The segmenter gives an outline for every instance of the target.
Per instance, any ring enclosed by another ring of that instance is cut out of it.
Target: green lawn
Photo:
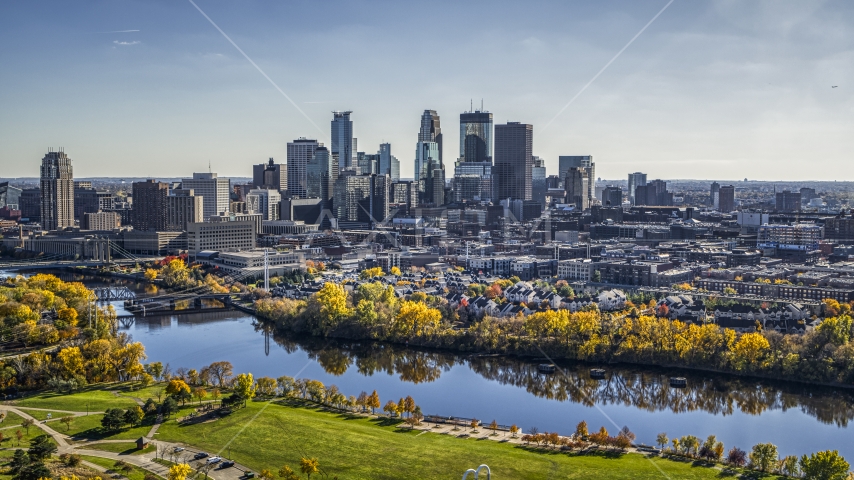
[[[296,468],[302,456],[317,457],[329,476],[351,479],[453,478],[483,463],[488,464],[497,478],[529,479],[566,478],[663,479],[662,471],[671,478],[690,479],[719,478],[721,471],[658,458],[649,459],[637,454],[604,454],[572,455],[564,453],[533,451],[522,447],[485,440],[463,439],[432,433],[421,434],[389,425],[386,421],[341,415],[303,407],[270,405],[231,443],[231,454],[235,460],[256,471],[266,468],[277,471],[284,463]],[[218,452],[265,404],[258,401],[217,422],[180,427],[175,421],[167,422],[159,429],[158,440],[185,442],[213,454]]]
[[[125,409],[136,404],[132,399],[124,397],[116,397],[110,390],[101,390],[97,388],[105,388],[110,389],[116,387],[113,385],[94,385],[74,394],[61,394],[54,392],[45,392],[14,402],[14,405],[71,411],[86,412],[88,403],[88,412],[104,411],[109,408],[121,408]]]
[[[110,459],[86,455],[81,455],[81,458],[84,460],[108,469],[113,471],[114,467],[115,461]],[[133,466],[133,471],[126,476],[130,480],[144,480],[146,470],[136,466]],[[121,475],[125,475],[122,472]]]
[[[47,419],[50,413],[53,419],[57,419],[65,416],[69,414],[60,412],[39,410],[34,410],[22,409],[23,412],[28,414],[37,420],[42,421]]]
[[[79,449],[98,450],[129,455],[138,455],[153,452],[155,451],[154,445],[150,445],[141,450],[137,449],[136,443],[132,442],[123,443],[97,443],[78,447]]]
[[[101,439],[134,440],[149,433],[155,417],[146,417],[140,426],[129,428],[127,427],[117,432],[104,432],[101,427],[102,414],[94,415],[75,417],[71,424],[70,429],[66,429],[65,425],[61,423],[52,423],[51,427],[60,432],[76,438],[95,439]]]
[[[265,468],[277,471],[284,463],[297,469],[301,456],[317,457],[327,475],[346,479],[453,478],[461,475],[465,470],[487,463],[498,478],[529,479],[564,478],[658,479],[665,477],[687,479],[735,478],[719,470],[660,458],[649,458],[636,454],[591,453],[585,455],[538,451],[519,446],[487,440],[461,439],[447,435],[413,432],[384,420],[330,413],[306,406],[272,404],[261,412],[266,402],[250,402],[247,407],[217,421],[187,426],[178,425],[176,419],[191,411],[195,406],[188,405],[161,426],[156,439],[184,443],[213,454],[229,455],[220,449],[235,436],[229,453],[235,460],[257,472]],[[133,406],[132,399],[114,396],[111,391],[89,390],[69,395],[42,394],[20,401],[21,405],[85,412],[85,402],[89,402],[92,411]],[[89,437],[134,440],[148,432],[150,424],[128,429],[106,436],[99,430],[101,415],[74,418],[69,434]],[[92,445],[92,449],[119,449],[123,453],[133,446],[129,443]],[[148,388],[127,394],[146,398],[154,393]],[[112,460],[96,459],[93,463],[112,468]],[[143,472],[137,468],[130,480],[142,480]],[[65,425],[54,422],[52,427],[65,434]],[[32,426],[30,437],[42,433]],[[2,446],[14,446],[15,440],[7,441]]]
[[[20,425],[24,418],[14,412],[8,411],[3,412],[7,415],[1,423],[0,421],[0,428]]]

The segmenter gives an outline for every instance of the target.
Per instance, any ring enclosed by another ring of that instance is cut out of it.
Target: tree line
[[[827,318],[816,328],[802,335],[789,335],[771,331],[741,333],[712,324],[692,324],[659,316],[642,314],[631,304],[622,312],[604,313],[593,307],[578,312],[545,309],[526,316],[498,318],[487,315],[471,318],[466,327],[459,322],[464,308],[452,308],[444,298],[428,296],[418,291],[407,298],[398,298],[393,287],[375,282],[362,284],[350,291],[340,284],[327,283],[307,300],[261,299],[256,302],[257,315],[272,321],[283,330],[322,336],[365,340],[369,339],[465,351],[528,355],[596,362],[619,362],[714,369],[719,371],[818,382],[854,384],[854,350],[852,320],[847,313]]]

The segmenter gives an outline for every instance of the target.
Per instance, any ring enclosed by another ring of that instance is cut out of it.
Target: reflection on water
[[[535,396],[562,402],[568,401],[585,405],[618,405],[634,407],[651,412],[667,411],[678,413],[700,411],[726,416],[739,412],[751,415],[758,415],[769,410],[786,410],[796,408],[824,423],[844,427],[854,418],[854,392],[843,391],[778,382],[766,382],[726,375],[623,366],[607,366],[606,378],[602,380],[591,379],[589,372],[591,365],[574,363],[562,364],[563,373],[543,374],[538,372],[537,364],[503,356],[458,356],[442,352],[407,349],[391,345],[359,342],[334,342],[312,338],[292,338],[272,333],[273,341],[290,353],[302,349],[330,375],[340,376],[354,366],[361,375],[368,376],[381,372],[397,376],[402,381],[416,384],[433,382],[455,365],[464,365],[485,379],[522,388]],[[684,388],[670,388],[669,378],[677,374],[688,378],[688,386]],[[256,323],[255,329],[267,335],[271,335],[271,329],[262,323]]]

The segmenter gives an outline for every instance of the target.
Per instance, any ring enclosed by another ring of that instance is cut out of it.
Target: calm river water
[[[727,447],[738,446],[746,450],[756,443],[769,441],[779,446],[781,455],[800,454],[832,448],[854,461],[854,443],[848,428],[854,417],[854,390],[840,390],[711,374],[632,366],[606,366],[606,380],[590,380],[588,364],[565,364],[565,374],[542,375],[537,372],[536,362],[489,356],[464,356],[379,344],[329,341],[313,338],[286,338],[267,333],[260,322],[245,313],[223,311],[141,319],[120,328],[145,345],[149,360],[167,363],[173,368],[199,368],[214,361],[227,360],[233,363],[235,373],[250,372],[257,376],[313,378],[339,387],[347,396],[377,389],[382,403],[411,394],[426,414],[469,417],[506,424],[516,423],[526,431],[531,427],[571,434],[579,421],[586,420],[592,430],[604,425],[611,433],[626,425],[637,434],[637,441],[653,445],[658,432],[665,432],[671,437],[692,434],[702,438],[714,433]],[[688,389],[669,388],[668,377],[677,374],[688,378]],[[85,282],[93,286],[104,283],[100,279]]]

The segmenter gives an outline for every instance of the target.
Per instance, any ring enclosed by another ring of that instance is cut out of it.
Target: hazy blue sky
[[[305,111],[321,132],[268,83],[187,0],[141,1],[0,2],[0,176],[37,176],[40,159],[49,147],[63,146],[74,161],[75,176],[180,176],[211,168],[222,175],[251,176],[251,165],[273,157],[284,162],[287,142],[302,135],[328,142],[330,110],[351,109],[359,150],[375,153],[381,140],[391,142],[404,176],[411,176],[420,113],[426,108],[438,110],[445,136],[445,158],[449,172],[458,153],[459,114],[481,98],[498,123],[517,121],[534,124],[534,153],[545,158],[551,174],[556,172],[558,155],[594,154],[601,178],[621,178],[637,170],[662,178],[851,179],[854,174],[854,2],[714,1],[676,0],[547,130],[542,128],[665,5],[668,0],[592,2],[492,1],[488,2],[312,1],[239,1],[197,0],[198,5]]]

